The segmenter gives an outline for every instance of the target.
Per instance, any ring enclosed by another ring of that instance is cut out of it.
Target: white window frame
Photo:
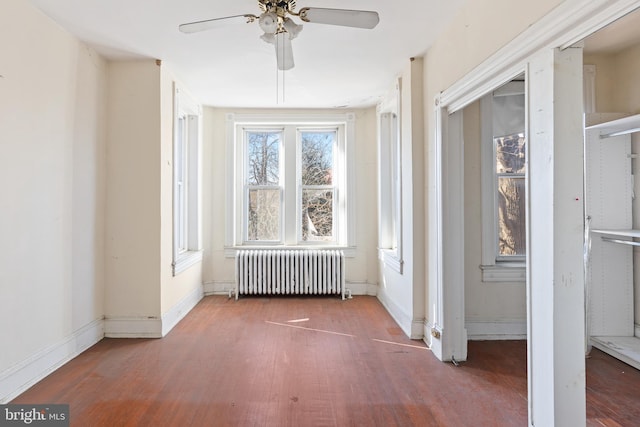
[[[175,276],[202,260],[201,216],[201,144],[202,108],[182,89],[174,83],[173,153],[173,251],[172,272]]]
[[[385,101],[379,104],[377,108],[378,124],[378,166],[379,174],[378,178],[379,242],[379,257],[385,265],[401,274],[404,266],[402,241],[402,160],[401,117],[401,89],[402,81],[399,77],[397,82]]]
[[[345,241],[345,228],[342,223],[346,217],[346,206],[341,201],[343,191],[340,190],[345,188],[345,181],[344,156],[340,153],[344,153],[345,133],[343,124],[338,125],[322,126],[298,126],[296,130],[296,183],[297,190],[295,210],[297,214],[297,244],[307,246],[338,246]],[[335,144],[333,146],[333,160],[332,181],[332,185],[312,186],[303,186],[302,181],[302,134],[306,132],[316,132],[319,131],[336,132]],[[305,187],[311,187],[311,189],[333,189],[332,218],[334,222],[332,229],[332,239],[329,241],[304,241],[302,234],[302,223],[305,219],[302,216],[302,195]]]
[[[497,234],[498,226],[497,174],[495,168],[496,155],[493,131],[493,101],[494,91],[482,97],[480,101],[481,105],[481,177],[482,211],[482,249],[481,260],[482,282],[501,282],[526,283],[526,256],[519,256],[505,257],[499,255],[499,251]],[[525,85],[518,82],[511,82],[496,90],[511,91],[521,91],[526,96]],[[527,139],[527,130],[525,125],[524,134]]]
[[[353,194],[354,176],[354,164],[353,145],[355,141],[355,113],[339,114],[242,114],[230,113],[226,115],[227,137],[227,196],[225,250],[226,256],[234,256],[236,250],[247,246],[265,248],[275,247],[282,248],[318,247],[343,249],[348,257],[355,253],[355,211]],[[248,242],[245,238],[246,234],[244,182],[246,175],[244,129],[257,130],[285,129],[283,138],[285,146],[280,152],[282,165],[286,165],[282,171],[280,179],[284,181],[282,238],[276,242]],[[337,154],[334,159],[335,169],[343,172],[333,177],[337,187],[334,208],[339,212],[334,218],[335,242],[301,242],[301,212],[299,199],[301,201],[300,163],[298,130],[316,130],[335,127],[338,131]]]
[[[283,243],[284,232],[284,208],[285,210],[284,189],[285,185],[284,166],[286,160],[284,156],[285,152],[284,148],[285,130],[283,126],[248,126],[239,126],[238,134],[241,141],[238,141],[239,149],[238,158],[242,163],[237,170],[242,174],[238,178],[238,184],[237,189],[241,191],[242,197],[241,201],[242,205],[240,212],[243,218],[241,236],[242,245],[278,245]],[[247,136],[248,132],[279,132],[281,136],[279,151],[279,183],[270,185],[248,185],[248,164],[247,149],[248,141]],[[275,190],[279,190],[280,196],[280,212],[279,237],[275,240],[252,241],[248,239],[248,223],[244,215],[248,210],[249,192],[254,189]]]

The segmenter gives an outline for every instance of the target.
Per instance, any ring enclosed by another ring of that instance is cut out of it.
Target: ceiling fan
[[[335,25],[368,29],[374,28],[379,22],[378,12],[370,11],[322,8],[305,7],[296,12],[296,0],[257,0],[262,12],[259,16],[252,14],[243,14],[186,23],[179,26],[179,30],[184,33],[194,33],[219,27],[233,20],[243,20],[247,23],[258,21],[259,26],[264,32],[260,39],[275,46],[278,70],[288,70],[294,67],[293,52],[291,42],[302,30],[302,25],[296,24],[290,16],[296,17],[304,22]]]

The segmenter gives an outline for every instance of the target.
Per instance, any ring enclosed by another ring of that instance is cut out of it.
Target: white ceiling
[[[174,70],[178,77],[204,105],[232,107],[256,107],[315,108],[374,106],[406,65],[410,57],[422,55],[433,42],[465,0],[298,0],[297,11],[304,7],[319,7],[378,11],[381,21],[375,29],[369,30],[305,23],[303,31],[292,41],[296,68],[283,73],[277,73],[274,47],[259,39],[261,32],[257,24],[232,23],[224,28],[186,35],[178,31],[178,24],[194,21],[249,13],[260,15],[257,0],[29,0],[36,6],[66,29],[110,59],[133,58],[149,58],[160,59]]]

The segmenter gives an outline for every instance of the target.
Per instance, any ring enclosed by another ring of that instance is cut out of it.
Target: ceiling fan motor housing
[[[281,0],[277,1],[269,0],[258,0],[259,5],[263,12],[274,12],[280,17],[284,18],[286,14],[295,10],[296,4],[296,0]]]

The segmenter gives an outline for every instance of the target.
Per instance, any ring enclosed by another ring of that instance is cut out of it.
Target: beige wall
[[[3,0],[0,5],[0,148],[2,152],[0,174],[3,190],[0,206],[0,299],[2,306],[0,313],[0,343],[0,401],[9,392],[4,374],[35,355],[47,355],[46,350],[66,342],[75,333],[103,317],[104,285],[105,128],[106,64],[95,52],[75,39],[23,0]]]
[[[203,279],[209,290],[214,288],[218,292],[232,288],[235,282],[234,273],[234,259],[225,257],[226,203],[226,187],[228,179],[232,179],[227,170],[226,129],[225,115],[230,113],[245,114],[257,113],[262,114],[282,114],[286,112],[282,110],[269,110],[227,109],[207,107],[204,112],[204,144],[203,151],[204,175],[203,196],[204,238],[205,258],[203,262]],[[376,114],[374,108],[353,110],[306,110],[302,112],[313,114],[317,113],[340,114],[350,112],[355,113],[355,171],[356,241],[357,249],[354,257],[346,259],[346,281],[352,283],[377,285],[378,281],[377,275],[376,182]]]
[[[640,74],[640,44],[612,54],[603,54],[585,55],[584,62],[596,66],[596,112],[617,112],[633,114],[640,114],[640,82],[637,78]],[[635,323],[640,325],[640,251],[634,249],[635,312]],[[635,229],[640,228],[640,197],[636,196],[633,202],[633,225]],[[632,166],[635,179],[635,189],[640,188],[640,159],[632,160]],[[632,153],[640,154],[640,134],[632,134]]]
[[[108,134],[107,189],[106,304],[105,308],[107,318],[139,317],[160,317],[160,197],[161,193],[160,168],[161,113],[160,108],[160,68],[152,59],[139,61],[113,62],[109,64]]]
[[[173,249],[173,145],[174,75],[167,66],[154,60],[144,60],[113,62],[109,64],[109,110],[107,228],[106,313],[107,319],[159,319],[183,299],[196,292],[202,286],[201,263],[174,277],[172,273]]]

